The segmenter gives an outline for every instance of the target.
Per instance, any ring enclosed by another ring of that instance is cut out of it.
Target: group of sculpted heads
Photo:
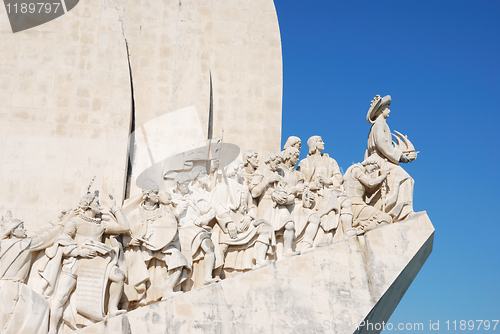
[[[178,172],[171,187],[147,179],[142,185],[142,195],[126,200],[122,208],[110,195],[100,201],[99,192],[86,192],[75,209],[65,210],[38,235],[27,236],[23,221],[7,216],[2,218],[0,248],[0,292],[7,308],[14,309],[20,297],[30,301],[37,294],[45,297],[37,300],[39,311],[20,331],[39,333],[62,333],[64,328],[75,329],[204,285],[213,284],[224,278],[267,265],[282,258],[296,256],[328,244],[364,234],[376,228],[406,219],[413,214],[412,202],[413,180],[398,164],[415,160],[417,154],[407,137],[397,133],[397,143],[392,142],[391,133],[386,121],[390,113],[391,96],[373,98],[366,120],[371,124],[364,161],[350,166],[343,175],[336,160],[324,153],[325,145],[321,136],[311,136],[307,141],[308,155],[299,162],[302,140],[295,136],[289,137],[281,152],[270,152],[261,163],[258,151],[243,151],[241,158],[224,167],[214,160],[210,171],[202,163],[189,170]],[[20,319],[12,319],[0,325],[6,328]],[[30,293],[23,292],[19,285],[26,286]],[[2,318],[19,317],[20,312]],[[8,296],[5,291],[18,292]]]

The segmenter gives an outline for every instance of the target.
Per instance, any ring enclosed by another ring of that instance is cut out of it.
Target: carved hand
[[[228,231],[230,238],[235,239],[237,238],[237,232],[236,225],[232,222],[231,222],[227,224]]]
[[[320,183],[326,186],[332,185],[333,183],[333,181],[327,178],[322,175],[319,175],[319,179]]]
[[[408,158],[410,162],[415,160],[417,157],[417,152],[411,151],[413,152],[408,153]]]
[[[141,241],[136,238],[132,236],[132,238],[130,242],[129,241],[129,246],[136,247],[140,246],[141,245]]]
[[[399,162],[406,163],[410,162],[410,160],[406,154],[402,154],[400,158]]]
[[[322,186],[323,185],[318,182],[312,182],[309,186],[309,187],[311,191],[316,191],[323,188]]]
[[[247,230],[250,225],[251,219],[251,218],[247,216],[242,221],[240,227],[240,232],[243,232]]]
[[[194,221],[193,222],[194,225],[201,227],[203,224],[203,219],[202,221],[201,217],[196,217]]]
[[[58,219],[61,220],[65,217],[64,216],[72,211],[72,209],[65,209],[61,211],[58,216]]]
[[[114,195],[108,194],[108,196],[104,196],[103,199],[103,203],[109,208],[113,211],[114,208],[116,212],[116,201],[113,196]]]
[[[273,174],[268,177],[267,182],[268,184],[280,181],[282,179],[280,175],[276,174]]]
[[[214,159],[212,162],[211,171],[213,173],[219,169],[220,167],[220,163],[218,159]]]
[[[95,250],[85,249],[81,249],[79,252],[79,256],[81,257],[90,258],[95,258],[93,257],[97,256],[97,252]]]
[[[176,208],[176,212],[177,216],[179,216],[187,209],[188,203],[187,201],[183,201],[179,203]]]
[[[306,187],[307,186],[303,183],[299,183],[296,187],[297,191],[297,193],[302,193]]]

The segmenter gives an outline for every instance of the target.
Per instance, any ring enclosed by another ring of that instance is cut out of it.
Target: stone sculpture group
[[[8,215],[2,218],[0,249],[0,333],[59,333],[68,332],[189,290],[293,256],[297,256],[318,247],[366,233],[373,229],[409,218],[413,215],[413,180],[399,164],[415,161],[417,153],[409,140],[398,132],[394,143],[386,121],[390,113],[390,96],[381,97],[377,95],[372,101],[366,120],[372,124],[364,161],[353,165],[342,175],[336,161],[324,153],[325,144],[320,136],[312,136],[307,140],[308,156],[299,162],[301,140],[297,137],[289,137],[281,152],[270,152],[261,167],[257,151],[244,151],[241,158],[223,167],[213,160],[209,171],[201,165],[175,175],[174,186],[164,192],[153,179],[142,183],[142,195],[127,200],[121,208],[111,195],[104,196],[90,187],[76,208],[63,211],[56,221],[42,227],[43,233],[26,235],[23,222]]]

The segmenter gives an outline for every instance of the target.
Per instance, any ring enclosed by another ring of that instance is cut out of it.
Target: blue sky
[[[391,324],[424,322],[427,333],[429,321],[440,321],[440,331],[447,332],[445,321],[500,319],[500,266],[499,219],[495,209],[500,203],[499,189],[500,99],[500,1],[433,1],[393,0],[389,1],[275,0],[282,38],[284,82],[282,142],[290,135],[298,135],[305,142],[311,135],[321,135],[326,143],[325,152],[335,158],[344,172],[351,164],[363,160],[369,126],[365,119],[371,100],[376,94],[392,96],[391,113],[388,123],[391,128],[407,135],[420,153],[416,161],[402,166],[415,178],[414,205],[416,211],[426,210],[436,229],[433,252],[391,317]],[[307,154],[307,146],[303,145],[301,159]],[[495,331],[500,333],[500,323]]]

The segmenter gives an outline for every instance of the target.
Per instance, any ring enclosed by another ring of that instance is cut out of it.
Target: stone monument
[[[95,185],[104,192],[114,194],[119,201],[142,192],[135,181],[144,170],[170,156],[195,147],[202,141],[223,136],[224,142],[236,144],[241,150],[254,149],[265,154],[280,147],[281,127],[282,71],[281,44],[276,11],[272,0],[231,1],[209,0],[174,0],[140,3],[130,0],[89,0],[80,2],[64,15],[28,30],[12,33],[5,6],[0,6],[0,33],[2,37],[0,59],[0,149],[2,154],[0,181],[5,191],[0,193],[0,209],[24,217],[28,228],[38,220],[47,221],[58,214],[58,210],[74,205],[91,178],[96,175]],[[268,124],[265,131],[261,126],[262,122]]]
[[[393,136],[387,123],[391,96],[374,96],[365,119],[372,124],[364,160],[348,168],[343,176],[334,158],[327,155],[322,137],[315,135],[307,139],[308,156],[299,162],[302,139],[290,136],[280,153],[281,93],[281,49],[276,14],[272,0],[213,0],[148,2],[141,5],[129,0],[88,1],[66,6],[63,14],[43,24],[11,34],[7,17],[0,12],[0,26],[5,40],[0,50],[3,80],[0,88],[2,111],[0,146],[6,158],[1,164],[0,206],[3,212],[0,227],[0,328],[3,333],[210,333],[283,333],[308,331],[320,324],[340,333],[380,332],[368,328],[365,324],[386,322],[432,250],[434,228],[425,212],[413,212],[413,180],[400,165],[418,158],[412,143],[397,131]]]

